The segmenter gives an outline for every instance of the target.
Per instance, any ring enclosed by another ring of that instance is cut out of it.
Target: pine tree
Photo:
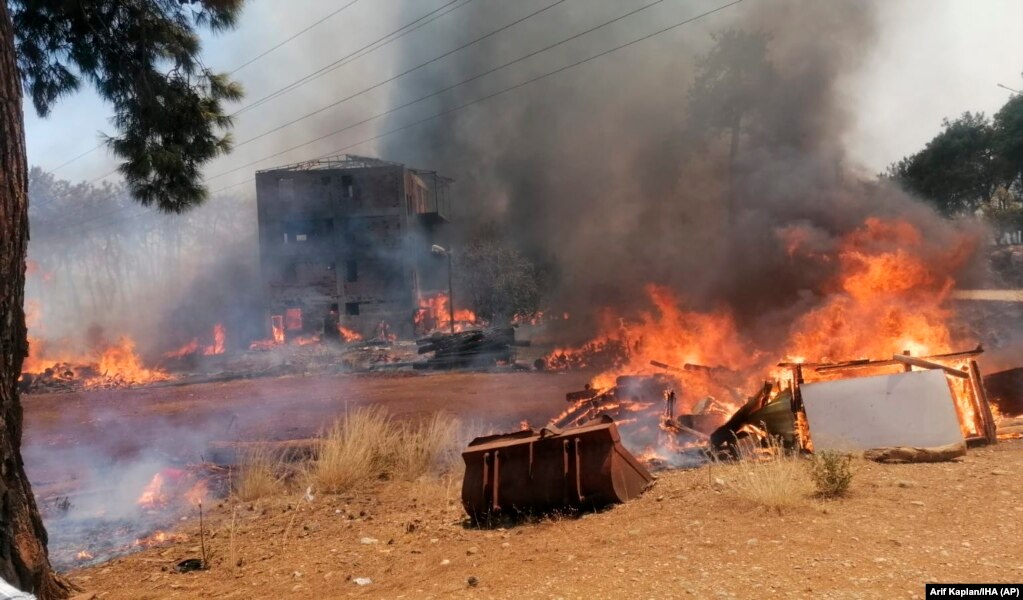
[[[25,256],[28,233],[27,167],[23,115],[23,89],[38,113],[45,116],[56,101],[88,83],[112,106],[117,135],[106,140],[107,147],[123,161],[119,169],[133,195],[141,204],[177,214],[203,202],[207,196],[200,169],[213,158],[230,150],[229,120],[222,103],[240,98],[240,88],[225,76],[213,73],[202,64],[198,29],[224,30],[234,26],[243,0],[7,0],[0,4],[0,575],[11,584],[38,595],[41,600],[66,597],[70,586],[51,569],[46,549],[46,534],[21,460],[22,412],[16,384],[27,349],[24,312]]]

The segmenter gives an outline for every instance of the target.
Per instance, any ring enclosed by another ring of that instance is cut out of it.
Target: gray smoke
[[[847,162],[842,143],[855,107],[848,105],[842,88],[861,65],[878,32],[872,6],[861,2],[748,1],[633,46],[383,140],[382,156],[436,169],[455,178],[462,219],[472,224],[496,220],[516,243],[538,260],[554,261],[558,277],[552,305],[579,316],[580,334],[593,332],[585,320],[595,307],[610,305],[625,310],[643,305],[642,286],[653,281],[683,293],[696,309],[728,305],[752,335],[773,336],[780,325],[817,302],[816,293],[834,270],[834,261],[795,267],[787,253],[782,233],[796,226],[817,252],[834,254],[841,236],[862,225],[868,216],[904,218],[915,224],[936,247],[953,240],[958,229],[907,195]],[[408,80],[393,93],[394,105],[463,79],[648,3],[571,0],[450,60],[444,66]],[[439,112],[657,30],[721,4],[666,2],[606,28],[450,92],[418,111],[423,115]],[[542,2],[481,4],[458,12],[449,37],[411,40],[405,49],[409,57],[429,56],[546,4]],[[718,71],[701,61],[713,62],[716,40],[731,35],[755,41],[731,47],[723,43]],[[737,153],[732,161],[730,122],[736,107],[742,113]],[[422,116],[395,116],[383,129],[406,124]],[[725,82],[697,78],[709,70]],[[740,84],[727,85],[737,71]],[[756,52],[759,39],[767,52]]]

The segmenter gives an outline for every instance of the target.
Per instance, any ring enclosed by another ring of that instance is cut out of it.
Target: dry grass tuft
[[[460,422],[455,418],[439,413],[429,419],[411,423],[404,423],[399,426],[397,436],[400,442],[394,446],[393,467],[394,478],[412,481],[428,475],[435,476],[450,472],[455,469],[459,459],[461,447],[459,441]]]
[[[310,466],[309,477],[318,490],[325,493],[342,493],[370,480],[388,476],[393,471],[393,460],[400,441],[397,428],[388,412],[380,406],[356,409],[334,423],[323,435],[318,454]]]
[[[745,447],[740,452],[740,459],[728,469],[731,476],[727,484],[730,489],[741,498],[759,506],[778,511],[807,505],[814,489],[808,471],[802,459],[796,454],[787,452],[779,442],[772,440],[766,448]]]
[[[286,465],[281,455],[263,446],[257,445],[243,456],[241,466],[237,478],[233,481],[234,493],[239,500],[247,502],[270,496],[277,495],[285,491]]]

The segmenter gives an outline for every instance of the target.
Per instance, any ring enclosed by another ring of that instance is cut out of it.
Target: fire
[[[86,382],[86,387],[102,386],[110,379],[122,381],[131,384],[149,383],[168,379],[168,375],[164,372],[157,369],[149,369],[143,366],[141,359],[135,353],[135,344],[129,337],[123,337],[118,340],[117,344],[106,348],[99,357],[98,368],[99,375]]]
[[[613,365],[592,380],[591,385],[596,388],[610,388],[619,375],[649,375],[665,372],[650,363],[655,361],[682,369],[683,365],[727,365],[732,369],[746,368],[756,363],[760,353],[751,352],[748,343],[741,338],[730,314],[724,311],[717,313],[701,313],[683,309],[680,300],[667,288],[655,285],[647,285],[645,292],[653,308],[640,313],[636,319],[627,320],[605,310],[600,317],[603,333],[577,350],[556,350],[547,361],[556,366],[560,363],[575,363],[581,366],[589,366],[589,359],[607,351],[614,355]]]
[[[449,331],[451,327],[451,312],[449,306],[449,295],[443,292],[421,295],[419,301],[419,307],[414,318],[416,328],[425,332],[436,331]],[[456,307],[454,312],[455,332],[465,331],[479,324],[479,320],[473,311],[466,309],[460,309]]]
[[[208,483],[204,480],[200,480],[187,491],[184,495],[186,501],[193,505],[199,505],[203,503],[208,493]]]
[[[338,325],[338,330],[341,337],[343,341],[348,342],[352,342],[359,341],[363,340],[363,336],[356,331],[347,328],[342,325]]]
[[[204,355],[216,355],[223,354],[225,350],[226,334],[226,327],[221,323],[214,324],[213,335],[213,343],[204,347],[203,352]]]
[[[176,350],[165,353],[163,356],[167,358],[182,358],[182,357],[194,354],[198,351],[200,346],[198,338],[194,338],[189,342]]]
[[[956,240],[931,240],[907,220],[868,218],[827,252],[813,244],[815,235],[793,226],[777,233],[784,252],[794,266],[832,273],[812,292],[817,300],[771,338],[771,343],[758,345],[742,333],[727,306],[701,312],[688,309],[686,301],[660,285],[646,285],[647,309],[628,317],[605,308],[598,313],[598,336],[575,348],[556,350],[545,359],[550,368],[592,368],[600,371],[591,381],[592,389],[608,390],[619,384],[621,375],[665,375],[677,381],[678,407],[674,414],[688,414],[703,398],[711,397],[730,415],[745,399],[726,390],[748,391],[758,386],[766,375],[781,383],[792,377],[790,368],[772,368],[778,361],[809,364],[866,358],[890,359],[893,354],[924,356],[947,353],[976,341],[955,338],[953,326],[955,317],[947,302],[955,283],[952,275],[972,253],[975,241],[964,234]],[[618,396],[620,407],[605,400],[600,409],[628,419],[636,419],[636,440],[646,440],[658,429],[671,429],[671,423],[655,421],[664,411],[663,404]],[[976,435],[976,417],[968,380],[950,378],[964,435]],[[553,422],[584,412],[590,400],[580,399]],[[640,443],[637,448],[658,456],[667,442],[662,438],[655,444]],[[806,379],[823,377],[808,366],[802,370]]]
[[[213,328],[211,338],[213,343],[207,345],[201,345],[198,338],[194,338],[189,342],[176,350],[165,353],[163,356],[167,358],[180,358],[201,352],[206,356],[223,354],[225,350],[226,334],[226,327],[221,323],[216,323]]]
[[[284,315],[273,315],[271,318],[271,322],[272,338],[275,343],[279,344],[283,344],[285,340],[285,334]]]
[[[136,502],[139,507],[145,509],[158,509],[173,505],[178,505],[183,501],[190,505],[200,504],[208,494],[208,483],[203,479],[198,480],[185,470],[174,468],[164,468],[156,473],[142,490]]]
[[[928,248],[919,230],[907,222],[869,218],[864,225],[847,236],[838,252],[839,272],[829,286],[824,304],[798,318],[792,329],[786,354],[808,356],[816,362],[872,357],[885,357],[908,350],[916,356],[947,352],[952,349],[952,338],[948,324],[953,315],[944,303],[955,283],[947,272],[962,263],[968,253],[966,239],[948,249]]]
[[[316,344],[320,342],[320,336],[315,334],[310,334],[303,336],[299,336],[293,339],[293,343],[299,346],[304,346],[309,345]]]
[[[166,504],[167,500],[164,491],[165,479],[161,472],[157,472],[143,490],[136,502],[140,507],[156,507]]]
[[[145,367],[140,357],[136,354],[134,340],[124,335],[114,344],[99,345],[91,354],[76,354],[64,348],[54,351],[49,343],[35,338],[29,338],[29,354],[23,364],[22,373],[39,374],[51,369],[66,371],[70,377],[81,380],[83,387],[90,389],[119,385],[137,385],[167,380],[170,376],[164,371]]]
[[[135,540],[134,544],[135,546],[148,548],[157,545],[170,542],[185,542],[189,539],[187,535],[179,533],[170,533],[158,530],[151,535],[141,538]]]

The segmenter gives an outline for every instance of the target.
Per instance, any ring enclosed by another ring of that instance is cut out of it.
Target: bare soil
[[[210,510],[206,543],[213,556],[210,570],[178,574],[173,565],[200,554],[197,519],[191,518],[180,527],[189,540],[70,573],[73,581],[98,598],[131,600],[186,598],[445,598],[667,598],[690,597],[923,598],[924,582],[1017,582],[1023,580],[1023,505],[1019,501],[1023,443],[1012,441],[977,450],[950,464],[880,465],[857,460],[850,496],[836,501],[811,501],[779,514],[745,504],[728,489],[729,468],[720,466],[662,473],[655,487],[637,500],[598,513],[542,519],[494,529],[477,528],[466,522],[458,502],[459,482],[381,483],[347,496],[289,497],[251,503],[224,502]],[[369,578],[373,583],[359,586],[355,578]]]
[[[201,460],[206,441],[218,439],[267,440],[294,439],[315,435],[346,411],[359,405],[383,404],[400,419],[444,410],[466,421],[502,429],[516,429],[522,419],[540,425],[565,408],[565,392],[581,389],[592,373],[504,373],[449,372],[431,373],[406,372],[370,374],[327,374],[239,380],[211,383],[24,395],[25,429],[23,452],[35,493],[44,496],[51,491],[66,491],[66,484],[99,455],[106,459],[128,459],[142,453],[158,453],[183,464]]]
[[[1023,441],[1007,441],[990,448],[971,449],[966,458],[940,465],[879,465],[858,460],[849,497],[835,501],[812,500],[779,514],[748,504],[729,489],[730,467],[718,466],[660,473],[656,486],[636,501],[595,513],[539,519],[486,529],[467,523],[459,502],[461,481],[377,482],[348,495],[303,498],[301,494],[246,503],[226,499],[205,506],[205,543],[211,557],[209,570],[177,574],[175,564],[201,555],[197,514],[182,520],[175,531],[188,538],[69,573],[89,597],[108,599],[428,597],[533,598],[745,598],[759,596],[838,598],[923,598],[924,582],[1017,582],[1023,580],[1023,505],[1020,501]],[[452,373],[423,375],[307,376],[154,388],[26,397],[26,455],[35,490],[67,486],[68,477],[54,462],[72,466],[85,449],[103,448],[126,455],[156,447],[170,455],[195,456],[196,447],[179,448],[182,431],[201,430],[214,438],[227,428],[232,438],[280,439],[310,436],[353,404],[382,403],[402,417],[445,409],[464,418],[515,428],[521,419],[540,424],[564,407],[564,392],[580,388],[589,375]]]

